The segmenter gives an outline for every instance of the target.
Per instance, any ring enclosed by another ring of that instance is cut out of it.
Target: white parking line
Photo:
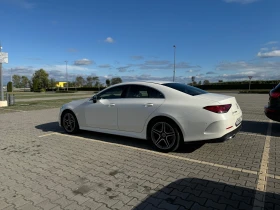
[[[37,137],[39,137],[39,138],[51,135],[58,134],[54,132],[50,132],[52,133],[45,134]]]
[[[254,202],[253,209],[262,209],[264,208],[265,200],[266,187],[267,183],[267,179],[269,176],[267,173],[268,169],[269,155],[270,146],[271,134],[272,122],[271,119],[268,126],[267,133],[264,148],[262,158],[260,170],[259,175],[255,197]]]
[[[165,153],[162,153],[155,151],[145,149],[137,148],[136,147],[119,144],[97,140],[90,139],[78,136],[67,135],[67,134],[52,132],[54,133],[51,133],[40,136],[38,137],[43,137],[53,135],[57,135],[69,137],[78,139],[82,140],[91,141],[96,143],[100,143],[105,144],[117,146],[131,149],[148,153],[150,153],[158,155],[172,158],[200,164],[217,167],[235,171],[237,171],[250,174],[256,174],[254,175],[260,174],[256,171],[254,171],[240,168],[222,165],[205,161],[202,161],[184,157],[173,155]],[[265,176],[268,177],[280,180],[280,176],[269,174],[266,173]]]
[[[90,141],[105,144],[117,146],[131,149],[139,151],[146,152],[158,155],[172,158],[186,161],[200,164],[207,165],[211,166],[218,167],[235,171],[238,171],[246,173],[253,174],[257,175],[257,172],[255,171],[239,168],[222,165],[205,161],[202,161],[184,157],[174,155],[165,153],[162,153],[155,151],[139,148],[138,148],[131,146],[124,145],[108,142],[106,142],[98,140],[94,140],[82,137],[69,135],[60,133],[51,133],[53,134],[48,134],[46,135],[50,135],[54,134],[57,135],[70,137],[82,140]]]

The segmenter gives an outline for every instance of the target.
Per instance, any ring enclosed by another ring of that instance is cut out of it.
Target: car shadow
[[[137,210],[150,209],[195,209],[193,210],[202,209],[244,209],[249,210],[254,208],[255,195],[260,200],[265,197],[265,202],[261,203],[260,201],[256,202],[256,205],[263,205],[264,209],[279,209],[280,205],[280,195],[273,193],[266,193],[243,187],[235,186],[219,182],[211,181],[205,179],[191,178],[184,178],[171,183],[163,188],[157,190],[155,193],[151,194],[143,201],[133,209]],[[146,193],[148,194],[149,189],[147,186]],[[257,209],[263,209],[262,207]]]
[[[242,123],[242,127],[241,131],[243,132],[255,134],[262,135],[267,135],[267,131],[269,124],[269,122],[257,121],[249,121],[243,120]],[[280,123],[274,122],[272,122],[271,136],[276,137],[280,137]]]
[[[150,150],[154,150],[150,142],[145,140],[141,139],[134,138],[121,136],[102,133],[89,131],[85,131],[83,130],[73,136],[83,137],[84,138],[106,142],[123,145],[130,146],[143,149]],[[66,133],[60,126],[59,128],[58,122],[52,122],[48,123],[42,124],[35,126],[35,128],[43,131],[44,132],[55,132],[67,134]],[[183,153],[191,153],[198,149],[204,145],[203,143],[189,143],[187,144],[183,144],[182,147],[176,152]]]

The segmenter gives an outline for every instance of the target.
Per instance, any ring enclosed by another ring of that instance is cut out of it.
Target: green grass
[[[86,97],[90,95],[93,95],[93,93],[87,93],[89,94],[81,93],[83,94],[75,93],[31,93],[27,94],[25,93],[14,93],[15,100],[18,99],[24,99],[39,98],[56,97],[66,97],[77,96]],[[6,99],[6,96],[5,97]]]
[[[74,100],[85,99],[88,97],[83,97],[79,98],[73,98],[67,99],[53,100],[41,101],[23,102],[16,102],[16,104],[15,105],[6,107],[0,108],[0,114],[8,113],[12,112],[25,111],[40,110],[44,109],[57,108],[61,107],[64,104],[72,101]]]

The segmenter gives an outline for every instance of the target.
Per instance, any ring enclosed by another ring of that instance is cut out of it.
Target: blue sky
[[[106,78],[119,76],[126,81],[151,79],[156,80],[172,80],[173,73],[174,53],[173,45],[176,45],[176,81],[189,82],[191,77],[195,76],[197,81],[208,79],[210,82],[234,80],[246,80],[250,74],[255,79],[280,79],[280,29],[279,25],[280,15],[279,11],[280,5],[280,0],[143,0],[139,1],[133,0],[79,0],[0,0],[1,27],[0,38],[3,48],[3,52],[9,52],[9,64],[3,64],[4,70],[4,83],[8,81],[11,73],[31,77],[35,70],[42,68],[49,72],[51,78],[58,80],[65,80],[66,59],[68,63],[69,80],[73,80],[78,74],[86,77],[90,75],[99,76],[102,81]]]

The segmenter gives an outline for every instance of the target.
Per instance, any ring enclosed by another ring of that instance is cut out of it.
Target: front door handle
[[[116,104],[113,103],[109,104],[108,108],[109,107],[114,107],[115,105]]]
[[[154,105],[152,103],[149,103],[145,104],[145,107],[152,107]]]

